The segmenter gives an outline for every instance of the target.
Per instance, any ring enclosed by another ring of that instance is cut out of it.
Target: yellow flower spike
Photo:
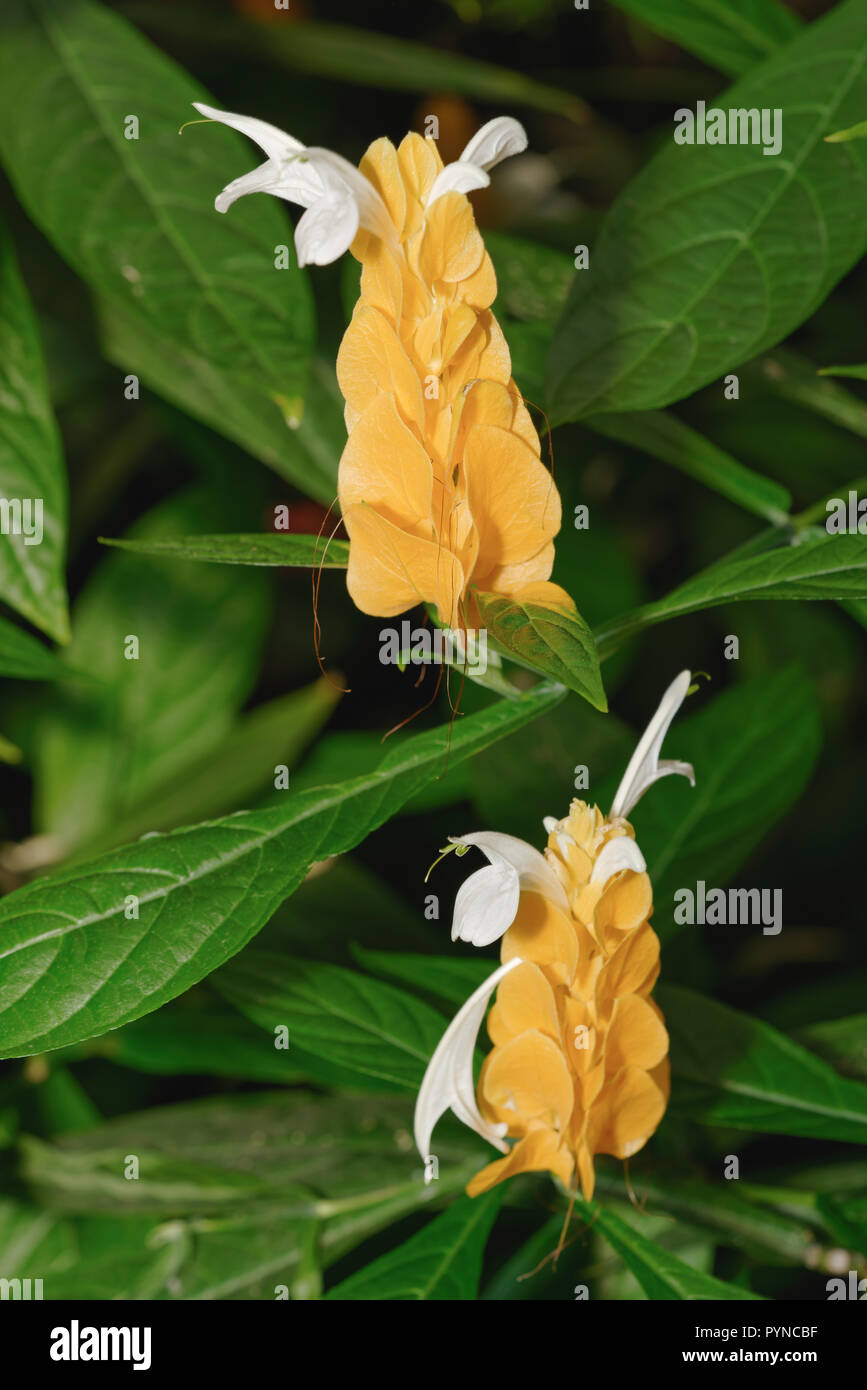
[[[467,194],[490,183],[488,170],[528,145],[523,129],[512,117],[495,118],[473,137],[458,160],[444,167],[433,141],[411,133],[396,147],[384,137],[373,142],[357,168],[329,150],[309,147],[262,121],[196,104],[202,114],[246,133],[266,152],[265,164],[227,185],[215,202],[222,213],[247,192],[268,192],[306,208],[294,235],[300,264],[327,264],[349,250],[362,263],[360,298],[338,353],[337,376],[346,404],[347,444],[338,470],[338,498],[351,545],[347,585],[354,602],[367,614],[390,618],[422,601],[436,606],[440,620],[452,627],[479,625],[471,589],[572,609],[570,596],[549,581],[561,519],[560,496],[540,457],[539,437],[512,377],[509,349],[490,307],[496,297],[496,278]]]
[[[563,820],[545,819],[548,841],[544,854],[508,835],[479,832],[452,840],[463,849],[480,848],[490,862],[463,883],[456,901],[452,937],[480,946],[500,939],[502,964],[457,1015],[427,1070],[416,1108],[416,1138],[425,1159],[436,1120],[450,1107],[462,1119],[467,1097],[454,1091],[450,1077],[471,1074],[473,1050],[487,999],[496,995],[487,1026],[493,1046],[482,1067],[477,1090],[478,1116],[468,1121],[481,1133],[486,1123],[497,1147],[505,1150],[504,1135],[516,1141],[511,1149],[476,1175],[466,1190],[473,1196],[520,1172],[548,1170],[569,1188],[576,1178],[589,1201],[595,1188],[594,1158],[601,1153],[624,1159],[639,1151],[655,1131],[666,1109],[669,1091],[668,1036],[661,1010],[648,996],[659,972],[659,941],[649,924],[653,896],[644,860],[627,817],[642,794],[661,777],[675,772],[695,779],[689,764],[660,760],[662,740],[690,685],[690,672],[684,671],[672,682],[629,763],[608,816],[576,800]]]

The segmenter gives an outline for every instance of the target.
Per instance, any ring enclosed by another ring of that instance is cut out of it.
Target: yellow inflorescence
[[[659,941],[648,921],[653,906],[649,875],[629,870],[618,872],[607,884],[591,882],[593,867],[603,846],[614,837],[634,834],[627,820],[608,820],[595,808],[574,800],[569,815],[550,834],[546,856],[566,891],[571,915],[538,893],[522,893],[518,914],[502,941],[502,962],[517,956],[523,961],[502,980],[487,1025],[494,1047],[484,1063],[478,1086],[479,1109],[488,1121],[508,1124],[508,1134],[518,1139],[507,1156],[486,1166],[467,1186],[472,1196],[521,1171],[550,1170],[571,1188],[578,1177],[584,1196],[591,1200],[595,1186],[594,1156],[601,1153],[625,1159],[639,1150],[659,1125],[669,1095],[668,1037],[660,1010],[649,996],[659,972]]]
[[[391,617],[423,601],[435,604],[441,620],[453,627],[476,625],[470,588],[570,607],[570,597],[549,581],[561,516],[559,495],[541,458],[538,434],[512,378],[509,349],[490,307],[497,293],[494,271],[465,193],[448,192],[425,205],[442,164],[434,141],[409,133],[397,149],[385,138],[372,143],[359,168],[382,196],[394,229],[393,241],[361,230],[351,249],[362,265],[360,297],[340,349],[337,366],[349,437],[339,467],[339,501],[351,542],[347,584],[354,602],[364,613]]]

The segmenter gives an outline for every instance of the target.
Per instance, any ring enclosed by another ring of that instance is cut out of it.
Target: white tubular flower
[[[489,866],[476,871],[461,886],[456,897],[451,940],[463,940],[477,947],[487,946],[501,937],[515,919],[521,891],[534,891],[547,897],[568,912],[568,904],[563,887],[541,853],[517,837],[495,832],[478,832],[458,837],[449,837],[452,844],[479,847],[489,860]]]
[[[415,1114],[415,1143],[427,1163],[433,1128],[447,1108],[503,1154],[471,1179],[466,1191],[473,1197],[519,1172],[549,1171],[569,1188],[578,1181],[587,1201],[594,1195],[596,1154],[605,1153],[624,1159],[639,1151],[659,1125],[668,1098],[668,1037],[659,1009],[648,999],[659,968],[659,942],[650,925],[652,891],[644,859],[626,817],[645,790],[662,776],[676,772],[695,780],[689,763],[659,760],[665,734],[689,689],[692,674],[685,670],[671,683],[630,761],[608,817],[596,806],[574,799],[565,819],[543,818],[549,841],[544,856],[519,839],[505,834],[479,833],[452,838],[451,844],[481,848],[490,864],[467,878],[457,895],[452,936],[482,947],[502,937],[502,964],[468,1000],[440,1040],[422,1083]],[[488,1024],[492,1047],[479,1076],[477,1103],[472,1082],[473,1051],[486,1007],[495,990],[499,992]],[[576,1064],[577,1026],[591,1025],[592,1044],[585,1063]],[[517,965],[521,973],[505,979]]]
[[[215,200],[216,210],[224,214],[238,198],[250,193],[266,192],[296,204],[307,210],[299,221],[295,236],[299,265],[332,263],[348,250],[361,227],[395,246],[396,232],[380,193],[358,168],[333,151],[319,147],[309,147],[270,124],[254,118],[220,110],[199,102],[193,104],[203,116],[234,128],[254,140],[267,156],[265,163],[228,184]],[[484,125],[469,143],[458,160],[444,168],[435,179],[427,200],[427,207],[449,190],[465,193],[489,184],[488,170],[503,159],[527,148],[527,137],[520,123],[510,117],[498,117]]]
[[[217,210],[224,213],[240,197],[253,192],[267,192],[307,209],[296,230],[295,239],[299,265],[332,263],[348,250],[360,226],[389,241],[394,239],[394,230],[383,201],[373,185],[351,163],[328,149],[304,146],[300,141],[267,123],[235,113],[224,112],[203,103],[194,103],[195,109],[208,118],[230,126],[252,138],[268,156],[265,163],[226,186],[214,201]]]
[[[434,1127],[445,1112],[450,1108],[458,1119],[505,1154],[509,1147],[502,1141],[508,1127],[504,1124],[489,1125],[481,1116],[476,1102],[473,1075],[473,1055],[479,1030],[489,1000],[505,976],[521,962],[517,957],[497,968],[465,1002],[442,1037],[428,1065],[417,1098],[414,1119],[414,1135],[417,1148],[425,1163],[430,1156],[430,1142]],[[425,1181],[430,1182],[430,1174],[426,1172]]]
[[[526,133],[518,121],[510,117],[496,117],[483,126],[469,142],[458,159],[441,170],[434,182],[425,206],[430,207],[436,199],[448,192],[466,193],[488,185],[490,181],[487,171],[506,158],[524,151],[528,144]]]
[[[695,786],[694,768],[689,763],[673,760],[660,760],[659,756],[666,733],[687,694],[691,679],[691,671],[685,670],[680,673],[670,685],[631,758],[613,801],[610,813],[611,819],[628,816],[646,790],[662,777],[672,774],[684,775]]]
[[[646,862],[636,842],[626,834],[609,840],[601,849],[595,859],[590,879],[591,884],[599,882],[604,885],[615,874],[628,869],[641,874],[646,870]]]

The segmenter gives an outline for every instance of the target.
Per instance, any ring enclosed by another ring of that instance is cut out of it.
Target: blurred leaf
[[[413,911],[388,882],[348,855],[341,855],[317,865],[289,900],[282,904],[260,935],[256,945],[276,953],[348,965],[353,963],[352,947],[354,943],[379,946],[393,944],[407,950],[430,951],[430,937],[420,924],[420,912]],[[352,921],[346,921],[346,903],[352,903]]]
[[[624,191],[606,218],[591,272],[577,279],[554,337],[549,362],[550,406],[557,422],[602,410],[648,410],[683,398],[789,334],[816,310],[834,285],[864,253],[867,242],[867,151],[859,143],[831,148],[822,141],[828,129],[867,108],[867,19],[862,0],[845,0],[717,100],[720,108],[784,110],[783,158],[767,158],[758,144],[684,146],[669,141]],[[803,72],[810,72],[810,98],[804,99]]]
[[[846,142],[853,139],[867,138],[867,121],[863,121],[846,129],[837,131],[825,137],[826,143],[837,143]]]
[[[337,466],[346,438],[342,401],[333,366],[314,356],[303,398],[290,403],[265,399],[257,386],[252,386],[238,375],[160,333],[125,306],[99,298],[97,304],[104,354],[124,372],[136,372],[144,383],[183,410],[230,439],[314,499],[330,505],[336,493]]]
[[[326,1078],[347,1086],[415,1092],[446,1025],[443,1016],[402,990],[339,966],[297,959],[252,947],[214,976],[213,985],[235,1006],[274,1037],[279,1026],[288,1028],[290,1049],[302,1068],[315,1078],[320,1060],[328,1066]]]
[[[265,1083],[290,1084],[304,1078],[304,1074],[287,1051],[275,1048],[272,1041],[237,1012],[213,998],[191,1007],[189,994],[181,1000],[172,1002],[153,1013],[105,1035],[89,1050],[119,1065],[150,1074],[165,1076],[183,1075],[228,1077]]]
[[[867,380],[867,365],[851,365],[849,366],[832,366],[819,369],[819,375],[824,377],[829,376],[840,376],[854,378],[863,380]]]
[[[384,745],[391,749],[409,735],[402,731],[392,734],[385,744],[382,733],[364,730],[340,730],[327,734],[318,741],[292,782],[296,790],[329,783],[373,769],[382,758]],[[469,796],[469,774],[466,763],[450,768],[409,800],[403,808],[402,814],[415,814],[455,803]]]
[[[723,603],[759,599],[790,600],[850,599],[867,597],[867,538],[857,535],[837,535],[785,544],[746,558],[725,558],[688,580],[663,599],[601,625],[595,632],[601,658],[616,649],[628,637],[660,622]]]
[[[827,1064],[767,1024],[706,997],[672,985],[662,985],[655,991],[671,1040],[672,1104],[678,1112],[711,1125],[863,1144],[867,1135],[867,1085],[839,1078]]]
[[[355,1210],[414,1189],[417,1204],[437,1195],[424,1189],[422,1164],[411,1142],[411,1104],[405,1098],[350,1095],[322,1097],[295,1090],[212,1097],[182,1104],[161,1106],[113,1119],[86,1134],[66,1135],[51,1145],[28,1139],[24,1156],[24,1175],[50,1208],[79,1212],[145,1211],[155,1214],[228,1211],[267,1206],[286,1220],[330,1219],[344,1207]],[[447,1180],[452,1165],[474,1161],[480,1147],[476,1136],[469,1147],[462,1139],[459,1145],[444,1143],[440,1168]],[[139,1177],[135,1181],[124,1177],[126,1155],[139,1157]]]
[[[771,1211],[741,1196],[733,1182],[720,1189],[719,1183],[640,1173],[633,1169],[631,1177],[644,1216],[662,1211],[714,1236],[719,1240],[766,1263],[805,1265],[816,1242],[815,1230],[804,1223]],[[622,1194],[625,1182],[622,1175],[612,1176],[600,1171],[597,1175],[597,1196],[606,1198]]]
[[[0,591],[3,601],[57,641],[67,642],[69,633],[64,567],[66,543],[67,485],[60,439],[51,406],[37,320],[19,271],[11,238],[0,222],[0,481],[3,509],[0,513]],[[11,508],[20,507],[18,515]]]
[[[202,567],[117,553],[103,559],[75,605],[73,640],[68,650],[70,663],[101,678],[100,687],[66,686],[41,709],[33,728],[37,829],[56,837],[66,852],[116,825],[171,778],[212,752],[228,735],[237,711],[253,685],[269,619],[269,593],[263,573]],[[211,489],[185,492],[154,510],[134,528],[133,535],[147,537],[184,536],[191,528],[227,514],[238,502],[221,501]],[[138,659],[125,658],[128,637],[138,638]]]
[[[376,772],[338,785],[287,796],[282,807],[241,813],[200,826],[151,837],[18,889],[0,902],[0,959],[4,962],[0,992],[0,1055],[23,1055],[93,1037],[147,1013],[197,983],[241,949],[297,887],[314,862],[351,849],[389,819],[404,801],[441,770],[447,752],[451,761],[467,757],[556,704],[563,695],[562,687],[541,686],[515,700],[500,702],[449,727],[421,733],[386,755]],[[130,896],[135,900],[139,916],[126,916]]]
[[[737,505],[777,525],[785,523],[792,496],[782,485],[751,470],[672,414],[661,410],[624,414],[611,413],[590,417],[587,423],[597,433],[626,444],[673,466],[724,496]]]
[[[714,68],[734,76],[741,75],[771,54],[799,31],[800,17],[777,0],[712,0],[613,0],[617,6]]]
[[[474,1301],[477,1296],[484,1250],[502,1199],[502,1191],[496,1189],[477,1198],[461,1197],[444,1213],[437,1217],[403,1244],[379,1258],[329,1291],[327,1298],[336,1300],[399,1301],[419,1300]]]
[[[696,1270],[672,1253],[640,1233],[634,1226],[612,1211],[603,1207],[596,1211],[586,1203],[580,1205],[593,1220],[594,1225],[622,1258],[650,1298],[656,1300],[722,1300],[755,1299],[760,1296]]]
[[[798,1041],[817,1054],[837,1070],[852,1076],[867,1079],[867,1012],[843,1018],[813,1024],[797,1032]],[[865,1171],[865,1185],[867,1185],[867,1171]]]
[[[485,243],[494,265],[497,281],[496,309],[498,316],[504,313],[517,319],[546,322],[550,328],[553,317],[559,313],[576,274],[572,258],[561,250],[536,242],[499,232],[485,231]]]
[[[767,388],[782,398],[807,408],[835,424],[861,437],[867,437],[867,404],[849,391],[823,376],[822,369],[787,348],[779,348],[741,370],[741,380],[757,379]]]
[[[608,710],[594,638],[586,622],[578,611],[521,598],[520,594],[510,597],[473,590],[483,626],[506,654],[521,664],[560,682],[603,712]]]
[[[185,763],[182,769],[119,819],[98,834],[81,852],[96,853],[155,831],[163,831],[242,808],[273,781],[278,765],[291,767],[328,718],[341,692],[323,677],[311,685],[259,706],[236,721],[222,741],[191,763]]]
[[[285,274],[275,270],[275,246],[292,244],[291,229],[275,199],[245,199],[225,218],[214,212],[214,197],[251,155],[245,141],[225,127],[194,128],[178,138],[178,127],[194,115],[190,103],[207,97],[198,84],[114,13],[86,0],[71,0],[60,8],[46,0],[9,0],[4,7],[0,94],[0,150],[17,192],[30,215],[77,272],[97,291],[133,311],[135,319],[259,391],[263,410],[269,398],[303,395],[313,324],[311,295],[306,276],[295,268]],[[140,123],[130,136],[129,115]]]
[[[194,37],[198,45],[204,42],[228,49],[234,58],[243,50],[307,76],[311,74],[353,84],[389,90],[458,92],[476,101],[523,105],[564,115],[577,122],[585,121],[588,113],[585,104],[575,95],[535,81],[523,75],[456,52],[445,51],[393,35],[331,23],[294,22],[288,30],[242,23],[239,19],[210,15],[203,29],[198,14],[178,8],[169,9],[139,0],[126,8],[136,21],[161,33]]]
[[[715,886],[727,883],[802,794],[811,776],[822,741],[816,698],[811,685],[801,670],[789,667],[768,678],[745,683],[724,691],[689,719],[676,721],[669,735],[670,756],[693,763],[696,777],[695,789],[682,778],[667,777],[642,799],[632,816],[654,890],[656,930],[664,940],[684,929],[672,921],[673,894],[680,886],[694,886],[699,879]]]
[[[482,827],[512,834],[542,848],[545,840],[543,816],[564,814],[575,793],[595,802],[609,774],[625,769],[636,742],[632,731],[612,713],[604,716],[570,695],[562,704],[535,722],[533,730],[520,731],[511,738],[505,756],[494,757],[485,751],[470,763],[473,807]],[[583,789],[575,785],[579,765],[588,769],[589,786]]]
[[[16,764],[22,761],[23,757],[22,751],[13,743],[1,736],[0,737],[0,763],[12,764]]]
[[[55,1271],[70,1267],[76,1256],[75,1244],[70,1228],[55,1215],[3,1197],[0,1201],[0,1266],[4,1278],[39,1278],[43,1280],[45,1297],[53,1298],[52,1277]]]
[[[835,1238],[841,1242],[848,1251],[867,1259],[867,1194],[854,1197],[843,1197],[833,1194],[823,1194],[818,1197],[817,1204],[818,1209]]]
[[[0,617],[0,675],[29,680],[53,680],[70,675],[69,667],[33,636]]]
[[[317,568],[344,568],[348,565],[349,543],[341,540],[331,540],[326,548],[326,539],[307,534],[283,535],[272,533],[255,533],[184,537],[168,540],[123,540],[100,538],[103,544],[139,553],[190,560],[253,566],[305,566]]]

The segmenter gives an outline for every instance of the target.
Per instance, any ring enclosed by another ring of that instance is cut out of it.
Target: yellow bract
[[[478,1088],[479,1109],[487,1121],[507,1124],[508,1134],[517,1140],[506,1157],[491,1163],[472,1179],[467,1190],[472,1196],[521,1171],[551,1171],[571,1187],[577,1178],[588,1201],[593,1197],[595,1154],[611,1154],[624,1160],[639,1150],[659,1125],[669,1095],[668,1037],[659,1007],[648,997],[659,972],[659,942],[649,923],[653,897],[648,875],[626,868],[604,883],[591,881],[594,865],[605,844],[619,836],[635,837],[627,820],[604,818],[597,809],[575,800],[567,819],[558,823],[549,838],[546,857],[565,888],[570,914],[536,892],[522,892],[517,917],[502,939],[502,962],[518,957],[523,961],[501,982],[487,1025],[494,1048],[483,1065]]]
[[[477,618],[469,587],[510,596],[523,593],[537,602],[572,607],[568,594],[549,581],[561,518],[560,496],[541,458],[538,434],[513,380],[508,347],[490,307],[496,295],[496,278],[466,195],[451,190],[425,206],[442,164],[434,141],[409,133],[397,149],[385,138],[371,144],[359,167],[382,197],[395,230],[394,244],[363,230],[350,248],[362,265],[361,295],[339,351],[337,367],[349,435],[338,471],[339,502],[351,542],[347,582],[352,599],[364,613],[391,617],[422,601],[435,604],[441,621],[452,627],[475,627]]]

